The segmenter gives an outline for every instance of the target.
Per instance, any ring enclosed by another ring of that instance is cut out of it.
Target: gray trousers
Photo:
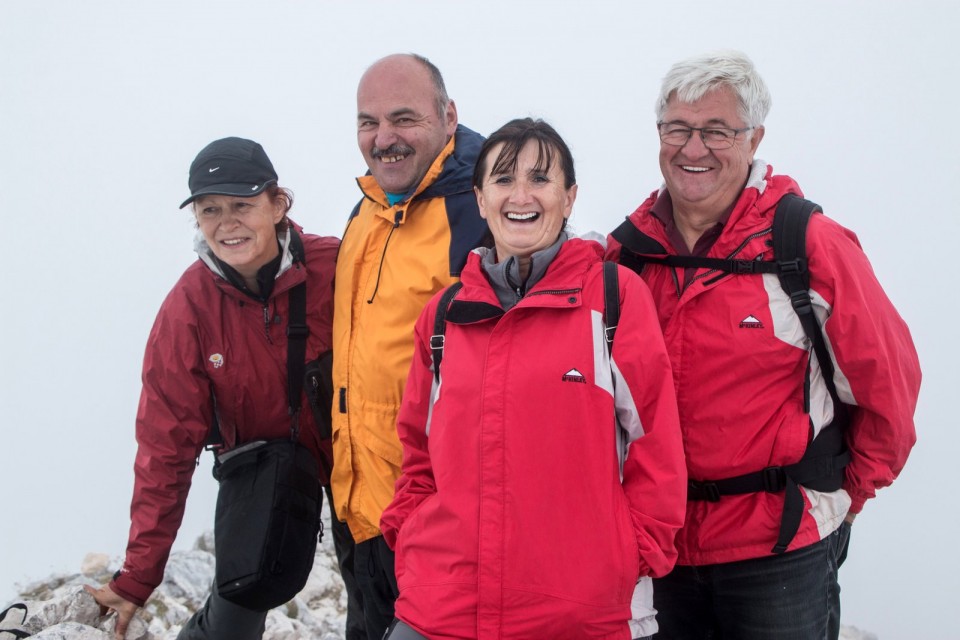
[[[395,619],[385,633],[383,640],[427,640],[425,636],[416,631],[406,624],[399,620]]]
[[[262,640],[267,612],[255,611],[243,608],[219,596],[214,583],[211,593],[203,607],[186,622],[178,635],[176,640]]]

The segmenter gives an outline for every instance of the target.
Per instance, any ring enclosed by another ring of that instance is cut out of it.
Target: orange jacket
[[[357,179],[364,197],[347,224],[337,263],[335,298],[333,382],[334,386],[333,427],[334,468],[331,483],[337,517],[348,524],[358,543],[379,535],[380,515],[392,498],[401,463],[401,449],[396,429],[396,418],[413,351],[413,324],[434,293],[457,280],[469,250],[479,245],[488,228],[479,214],[471,183],[472,171],[483,137],[461,126],[410,197],[390,207],[383,191],[370,174]]]

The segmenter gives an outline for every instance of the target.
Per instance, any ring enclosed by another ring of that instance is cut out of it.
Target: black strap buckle
[[[430,348],[433,350],[443,350],[445,340],[445,336],[441,334],[437,335],[430,336]]]
[[[746,260],[735,260],[733,263],[733,273],[738,274],[751,274],[755,272],[758,264],[756,261]]]
[[[713,482],[701,482],[690,480],[688,482],[688,500],[699,500],[711,502],[719,502],[721,496],[718,485]]]
[[[286,334],[288,338],[300,339],[304,339],[308,337],[310,332],[308,326],[305,324],[295,324],[291,323],[287,325]]]
[[[794,258],[796,259],[778,261],[779,268],[782,275],[797,274],[803,272],[805,269],[805,261],[801,258]]]
[[[761,473],[763,488],[764,492],[776,493],[784,489],[786,485],[786,477],[783,468],[778,466],[764,468]]]
[[[613,325],[615,326],[606,327],[604,330],[605,341],[608,343],[612,343],[614,339],[614,335],[619,325]]]
[[[790,295],[791,303],[798,315],[807,314],[812,312],[812,301],[808,291],[804,290],[795,292]]]

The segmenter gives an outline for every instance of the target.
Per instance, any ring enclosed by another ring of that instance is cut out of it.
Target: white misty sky
[[[14,586],[59,571],[77,571],[87,551],[122,555],[127,535],[140,369],[145,340],[160,302],[194,256],[190,215],[176,208],[187,194],[187,169],[197,151],[212,139],[235,134],[261,141],[296,200],[292,216],[312,232],[337,236],[359,194],[353,179],[366,169],[355,143],[355,88],[363,69],[381,55],[401,51],[424,53],[441,68],[463,123],[486,134],[514,116],[545,117],[566,137],[576,157],[580,190],[573,221],[576,230],[608,232],[660,184],[652,106],[663,72],[678,58],[718,48],[740,48],[753,58],[770,86],[775,102],[758,156],[792,177],[834,218],[857,232],[885,288],[912,328],[926,375],[917,420],[920,440],[898,483],[869,503],[854,527],[850,557],[842,572],[844,622],[877,632],[884,639],[945,636],[957,627],[952,613],[960,584],[955,542],[959,526],[951,473],[960,443],[947,403],[956,392],[955,296],[944,286],[957,268],[948,258],[960,230],[955,189],[960,173],[956,119],[960,9],[956,2],[692,2],[650,4],[635,2],[438,2],[129,2],[48,0],[44,2],[4,2],[0,24],[0,195],[6,275],[0,326],[0,470],[4,508],[0,554],[0,606],[14,595]],[[215,488],[206,456],[197,474],[177,548],[187,548],[212,521]]]

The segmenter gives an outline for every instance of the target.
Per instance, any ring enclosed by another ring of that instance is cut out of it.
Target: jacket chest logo
[[[586,380],[582,373],[577,370],[576,368],[572,368],[562,376],[562,382],[569,382],[586,383]]]
[[[739,327],[742,329],[763,329],[764,327],[762,323],[759,319],[752,315],[749,315],[739,322]]]
[[[223,367],[224,359],[221,353],[216,353],[209,356],[208,360],[212,363],[214,368],[218,368]]]

